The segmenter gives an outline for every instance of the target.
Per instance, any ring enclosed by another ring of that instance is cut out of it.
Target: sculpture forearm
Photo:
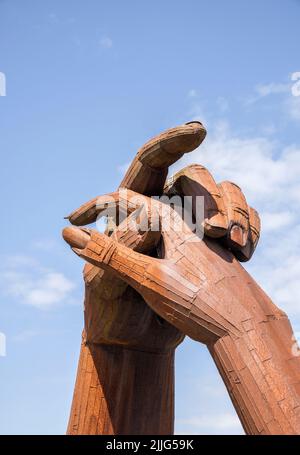
[[[89,434],[108,435],[119,434],[117,435],[172,434],[174,423],[174,349],[161,353],[155,353],[140,351],[119,346],[99,345],[91,344],[87,346],[83,340],[82,344],[74,393],[67,434],[76,435]]]
[[[289,320],[284,317],[279,319],[271,319],[267,322],[254,325],[250,319],[245,326],[245,334],[239,338],[233,338],[229,334],[208,347],[227,388],[233,403],[247,434],[300,434],[300,357],[293,355],[292,346],[295,342]]]

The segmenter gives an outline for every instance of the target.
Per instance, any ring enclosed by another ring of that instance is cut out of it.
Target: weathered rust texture
[[[292,329],[286,314],[276,306],[239,263],[251,257],[259,239],[260,225],[258,213],[249,207],[240,188],[231,182],[216,183],[207,170],[201,166],[193,165],[186,168],[165,184],[165,170],[161,174],[160,184],[139,187],[139,176],[151,166],[157,170],[161,162],[163,170],[182,155],[185,146],[188,151],[203,140],[203,127],[191,122],[189,134],[198,135],[196,140],[174,145],[175,128],[170,135],[163,133],[164,140],[151,140],[134,161],[123,181],[130,187],[126,195],[117,192],[112,195],[119,208],[134,198],[140,202],[133,209],[132,220],[124,231],[120,225],[110,236],[85,228],[67,227],[62,234],[75,253],[88,263],[85,267],[86,296],[85,301],[85,338],[82,347],[68,433],[73,434],[139,434],[172,432],[173,423],[173,358],[175,348],[185,335],[207,345],[222,377],[244,428],[247,434],[300,434],[300,357],[295,357],[292,352],[294,341]],[[182,221],[181,215],[171,206],[149,198],[154,188],[160,193],[164,185],[166,193],[192,196],[201,195],[206,199],[203,241],[185,223],[181,230],[176,229]],[[72,213],[68,219],[77,226],[93,222],[105,210],[106,195],[100,201],[92,200]],[[159,216],[159,231],[154,233],[134,230],[134,210],[139,210],[142,217]],[[178,141],[186,140],[186,126],[182,126],[184,134],[178,133]],[[124,418],[124,394],[129,397],[127,413]],[[172,138],[170,148],[163,141],[168,137]],[[150,213],[143,208],[151,206],[156,209]],[[154,384],[149,379],[149,370],[155,379]],[[148,165],[144,168],[143,152]]]
[[[174,349],[159,353],[132,349],[115,345],[87,343],[83,337],[71,413],[67,433],[72,435],[89,434],[124,434],[172,434],[174,418]],[[142,386],[147,383],[147,390]]]

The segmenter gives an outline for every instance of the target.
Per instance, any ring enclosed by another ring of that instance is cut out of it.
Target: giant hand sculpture
[[[84,269],[85,293],[85,326],[82,339],[81,351],[68,430],[68,434],[169,434],[173,432],[174,412],[174,350],[185,336],[175,328],[157,316],[145,303],[143,299],[136,291],[114,275],[87,263]],[[152,195],[162,194],[169,166],[177,160],[185,153],[195,149],[204,139],[206,132],[202,125],[196,122],[166,131],[148,142],[141,148],[127,172],[121,184],[122,188],[129,188],[143,194]],[[155,231],[141,232],[132,232],[130,225],[127,231],[120,226],[113,234],[114,238],[137,251],[155,255],[161,233]],[[74,223],[81,223],[79,211],[75,220],[72,215],[69,220]]]
[[[192,196],[191,210],[197,223],[197,196],[203,196],[205,203],[202,226],[205,236],[203,240],[195,232],[177,207],[164,201],[148,197],[156,190],[162,191],[162,179],[149,191],[136,192],[134,185],[121,185],[132,188],[125,191],[120,191],[91,201],[72,213],[69,219],[74,225],[83,225],[93,222],[111,206],[117,206],[117,219],[127,207],[130,213],[118,226],[111,236],[84,228],[69,227],[64,230],[64,238],[71,246],[74,252],[87,261],[101,276],[119,282],[123,298],[125,289],[137,297],[143,315],[145,302],[152,311],[150,319],[166,329],[167,337],[163,339],[160,347],[159,328],[149,345],[151,330],[144,319],[135,320],[126,337],[117,340],[105,338],[105,326],[97,331],[101,324],[95,313],[96,309],[86,306],[89,316],[85,324],[87,341],[90,335],[92,343],[124,343],[133,348],[162,353],[164,349],[176,346],[181,340],[181,332],[207,345],[224,381],[245,430],[249,434],[300,434],[300,359],[292,354],[293,335],[286,315],[276,307],[239,263],[250,258],[259,238],[259,219],[257,213],[249,207],[240,189],[234,184],[227,182],[217,185],[208,171],[201,166],[193,165],[178,173],[165,187],[165,193]],[[166,158],[164,169],[184,151],[175,147],[165,150],[161,141],[146,154],[144,148],[131,167],[137,169],[137,163],[142,163],[139,169],[144,169],[140,156],[148,158],[147,166],[153,171],[158,156],[161,161]],[[194,137],[203,127],[192,124],[181,127]],[[124,299],[118,312],[124,311],[125,319],[132,304]],[[149,229],[145,229],[143,220],[147,220]]]

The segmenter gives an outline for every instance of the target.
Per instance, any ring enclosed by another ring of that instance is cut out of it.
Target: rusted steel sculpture
[[[293,336],[292,329],[286,314],[277,307],[239,263],[250,259],[259,240],[260,222],[257,212],[249,207],[238,185],[228,182],[217,185],[208,171],[200,165],[188,166],[165,183],[168,167],[184,154],[198,147],[205,137],[205,129],[200,122],[191,122],[185,125],[169,130],[145,144],[138,153],[121,184],[119,191],[90,201],[73,212],[68,218],[74,226],[87,225],[116,207],[115,219],[117,227],[102,234],[95,230],[71,226],[64,229],[63,236],[76,254],[87,261],[84,271],[85,287],[85,324],[77,377],[68,430],[68,434],[170,434],[173,430],[174,351],[185,335],[206,344],[216,364],[244,428],[247,434],[300,434],[300,358],[292,354]],[[181,199],[190,195],[190,209],[197,226],[197,196],[204,197],[204,218],[201,223],[204,238],[185,221],[184,214],[174,205],[152,197],[164,194]]]

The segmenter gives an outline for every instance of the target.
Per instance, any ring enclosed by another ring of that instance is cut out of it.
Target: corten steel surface
[[[247,434],[300,434],[300,358],[293,355],[292,347],[294,343],[292,329],[286,314],[277,307],[239,263],[250,259],[259,240],[260,224],[258,213],[248,206],[243,193],[237,185],[226,181],[217,185],[208,171],[200,165],[187,166],[165,184],[168,167],[183,155],[197,147],[205,138],[205,130],[199,122],[192,122],[168,131],[148,142],[138,153],[121,184],[127,191],[121,191],[94,199],[73,212],[68,218],[76,227],[92,223],[114,203],[122,213],[128,203],[131,213],[128,218],[122,221],[110,236],[87,228],[67,227],[62,234],[75,253],[88,262],[84,268],[85,289],[85,327],[68,430],[68,434],[167,434],[173,432],[174,351],[185,335],[206,344],[216,364],[244,428]],[[204,239],[199,238],[174,207],[149,197],[164,193],[171,195],[192,196],[192,211],[196,217],[195,196],[204,196],[205,204]],[[136,229],[136,223],[144,219],[159,227],[157,231]]]

